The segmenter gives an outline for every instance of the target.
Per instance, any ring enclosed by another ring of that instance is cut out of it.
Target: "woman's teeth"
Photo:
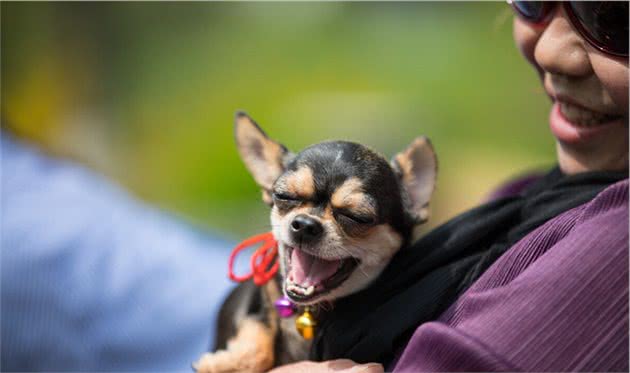
[[[576,125],[587,127],[598,125],[616,119],[616,116],[596,112],[574,105],[564,102],[559,102],[560,110],[567,120]]]

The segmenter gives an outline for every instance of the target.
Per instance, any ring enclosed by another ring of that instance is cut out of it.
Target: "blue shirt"
[[[214,334],[214,320],[220,306],[230,287],[226,274],[226,265],[230,247],[228,242],[202,234],[168,216],[133,199],[120,189],[98,176],[75,164],[52,159],[0,132],[1,160],[1,337],[1,371],[190,371],[190,364],[206,351]]]

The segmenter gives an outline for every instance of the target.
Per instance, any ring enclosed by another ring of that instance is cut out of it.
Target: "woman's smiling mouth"
[[[558,100],[553,105],[550,115],[550,127],[553,134],[559,141],[569,144],[586,144],[593,138],[610,130],[615,130],[617,126],[623,126],[627,125],[622,115],[613,115],[596,112],[574,104]]]
[[[587,109],[581,106],[563,101],[558,101],[559,108],[561,113],[568,121],[577,126],[582,127],[592,127],[613,121],[621,118],[621,115],[612,115],[598,112]]]

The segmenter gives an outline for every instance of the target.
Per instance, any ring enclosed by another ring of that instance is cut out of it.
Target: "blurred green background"
[[[245,109],[270,135],[293,150],[327,139],[344,139],[362,142],[390,157],[422,133],[431,138],[439,157],[439,175],[430,227],[480,202],[493,186],[521,172],[550,165],[554,160],[554,147],[547,123],[549,104],[536,75],[519,54],[512,41],[512,15],[507,3],[432,2],[208,3],[2,3],[2,126],[54,154],[78,160],[127,188],[137,196],[204,227],[236,238],[268,229],[268,210],[260,200],[260,193],[237,156],[231,133],[234,110]]]

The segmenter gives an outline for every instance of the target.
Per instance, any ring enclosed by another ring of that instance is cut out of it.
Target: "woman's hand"
[[[333,360],[321,362],[304,361],[282,366],[269,371],[268,373],[292,373],[296,372],[313,373],[384,373],[383,365],[377,363],[359,364],[347,359],[339,359],[337,360]]]

